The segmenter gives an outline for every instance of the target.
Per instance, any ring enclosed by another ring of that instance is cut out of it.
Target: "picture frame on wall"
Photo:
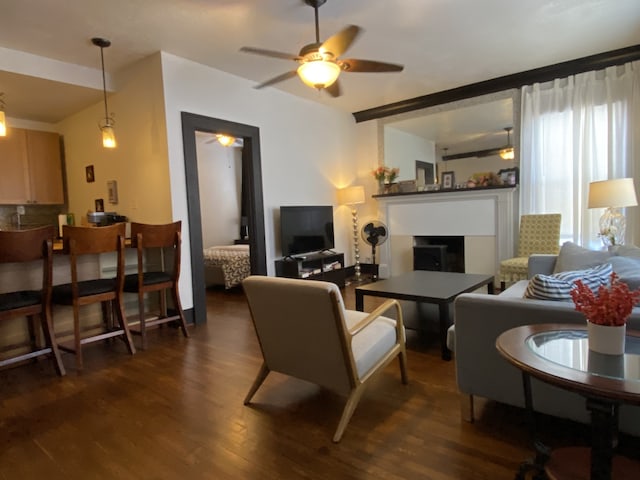
[[[442,172],[441,179],[441,188],[444,189],[451,189],[454,187],[455,183],[455,175],[453,171],[445,171],[447,172]]]
[[[85,167],[86,182],[89,183],[93,183],[95,180],[94,170],[94,166],[93,165],[89,165]]]

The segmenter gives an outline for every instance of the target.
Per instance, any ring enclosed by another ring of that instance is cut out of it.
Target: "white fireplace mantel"
[[[375,197],[379,205],[379,217],[389,228],[389,239],[379,247],[380,276],[384,278],[394,274],[402,273],[402,264],[406,265],[407,249],[407,238],[415,236],[461,236],[465,237],[465,268],[468,273],[477,273],[498,274],[500,261],[514,256],[514,248],[518,222],[517,187],[442,192],[423,192]],[[488,262],[474,262],[474,257],[491,258]]]

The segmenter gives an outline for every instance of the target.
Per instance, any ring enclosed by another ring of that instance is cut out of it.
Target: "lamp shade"
[[[591,182],[589,186],[588,208],[606,208],[613,207],[613,208],[634,206],[638,205],[633,180],[632,178],[623,178],[601,181]]]
[[[338,190],[338,198],[339,204],[344,205],[350,205],[361,204],[365,202],[365,194],[363,186],[353,186],[345,188]]]
[[[333,84],[337,79],[341,70],[340,66],[335,63],[336,62],[321,60],[314,60],[303,63],[298,67],[297,72],[302,81],[308,86],[319,89],[325,88]]]

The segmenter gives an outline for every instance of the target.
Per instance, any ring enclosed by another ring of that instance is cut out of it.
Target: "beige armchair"
[[[275,371],[314,383],[348,397],[332,441],[339,442],[369,379],[399,355],[402,383],[407,384],[405,337],[401,308],[397,301],[390,299],[370,313],[359,312],[345,309],[340,291],[334,283],[307,280],[257,276],[250,276],[242,282],[264,358],[263,364],[244,401],[248,404],[269,373]],[[391,308],[396,308],[397,321],[381,315]]]
[[[560,247],[561,214],[530,214],[521,216],[520,222],[517,257],[503,260],[500,264],[500,274],[501,290],[505,289],[507,283],[528,279],[528,259],[531,254],[558,254]]]

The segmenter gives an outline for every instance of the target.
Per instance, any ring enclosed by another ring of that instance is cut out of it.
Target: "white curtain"
[[[522,87],[522,114],[520,148],[521,189],[520,194],[520,213],[562,213],[561,242],[570,240],[586,247],[601,248],[602,244],[598,236],[598,221],[604,209],[587,209],[589,182],[616,178],[633,177],[637,194],[640,192],[640,61],[576,75],[546,83]],[[626,244],[640,243],[640,207],[625,208],[627,221]]]

